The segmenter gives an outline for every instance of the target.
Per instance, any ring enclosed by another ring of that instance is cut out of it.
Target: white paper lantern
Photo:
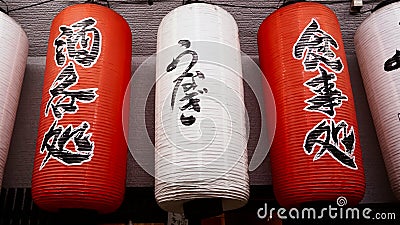
[[[222,207],[224,211],[238,208],[246,204],[249,196],[249,186],[247,156],[246,112],[244,102],[241,56],[237,25],[233,17],[226,11],[217,6],[201,3],[193,3],[176,8],[163,18],[158,31],[156,72],[157,78],[155,108],[155,196],[160,207],[167,211],[183,213],[184,209],[184,203],[197,199],[207,199],[218,198],[222,200]]]
[[[392,188],[397,198],[400,199],[400,50],[400,2],[396,2],[378,9],[365,19],[356,32],[355,37],[355,47],[362,77],[370,108],[389,178]]]
[[[0,170],[0,186],[1,186],[4,169],[8,153],[13,130],[16,113],[18,105],[21,88],[25,71],[27,57],[28,55],[28,40],[26,34],[18,23],[10,17],[4,13],[0,12],[0,92]]]

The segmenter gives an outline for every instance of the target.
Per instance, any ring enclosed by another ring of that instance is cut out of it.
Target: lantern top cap
[[[95,4],[103,6],[108,6],[106,7],[110,8],[110,5],[108,1],[106,0],[87,0],[83,3]]]
[[[0,12],[6,14],[8,14],[9,10],[8,5],[5,1],[1,0],[0,1]]]
[[[186,10],[188,9],[193,10],[210,9],[214,9],[214,10],[224,14],[227,15],[236,25],[236,21],[234,17],[227,11],[221,7],[217,5],[204,2],[200,1],[195,1],[197,2],[191,2],[197,4],[188,4],[182,5],[172,10],[168,13],[164,17],[161,22],[159,28],[164,24],[167,19],[168,18],[172,16],[176,16],[176,14],[178,14],[182,12],[182,10]]]
[[[293,4],[303,2],[307,2],[307,0],[287,0],[289,1],[285,1],[279,8],[280,8]]]
[[[196,0],[184,0],[183,3],[183,5],[194,3],[205,3],[207,2]]]

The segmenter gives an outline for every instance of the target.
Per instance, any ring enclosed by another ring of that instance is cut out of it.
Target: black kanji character
[[[339,46],[337,41],[330,35],[321,29],[319,24],[314,18],[304,30],[293,47],[293,54],[294,58],[299,59],[303,59],[303,66],[306,71],[316,71],[320,63],[324,64],[328,67],[335,72],[339,73],[343,70],[344,66],[340,57],[336,57],[336,54],[331,50],[331,46],[338,50]]]
[[[180,119],[181,123],[186,126],[190,126],[195,123],[196,119],[193,115],[189,116],[185,116],[182,112]]]
[[[396,51],[395,55],[390,58],[385,62],[384,66],[384,70],[388,72],[399,69],[400,67],[400,50],[396,50]]]
[[[305,86],[310,88],[311,91],[317,95],[305,101],[308,105],[304,110],[311,111],[317,111],[326,114],[332,118],[336,116],[336,112],[335,108],[341,106],[343,101],[347,101],[348,97],[343,94],[341,90],[336,88],[336,75],[333,73],[328,73],[328,71],[322,67],[319,67],[320,74],[304,83]]]
[[[200,99],[192,98],[190,98],[188,103],[185,105],[181,107],[180,108],[181,111],[183,111],[187,109],[190,110],[192,109],[197,112],[200,112],[200,104],[199,106]]]
[[[95,27],[97,21],[90,17],[79,21],[75,23],[70,26],[63,25],[59,27],[60,34],[54,41],[53,45],[55,48],[55,61],[57,65],[61,67],[65,65],[67,57],[74,61],[78,64],[86,68],[91,67],[96,63],[101,51],[101,33],[98,28]]]
[[[86,121],[81,123],[81,125],[76,128],[73,128],[72,125],[68,125],[64,130],[64,126],[57,126],[58,120],[55,120],[49,129],[44,135],[40,150],[40,154],[46,152],[46,155],[42,162],[39,171],[43,168],[52,157],[65,165],[80,165],[85,162],[90,161],[93,155],[94,147],[94,143],[90,139],[92,134],[87,132],[90,128],[90,124]],[[67,145],[72,142],[74,146],[74,150],[67,149]]]
[[[311,155],[314,151],[314,149],[319,149],[315,155],[313,160],[316,161],[320,159],[325,153],[329,153],[334,159],[343,165],[351,169],[358,169],[355,160],[355,156],[353,155],[355,147],[355,136],[353,127],[351,127],[349,131],[347,122],[342,120],[337,124],[332,120],[328,121],[325,119],[318,124],[308,132],[305,138],[303,146],[304,150],[307,155]],[[342,145],[345,148],[342,151]]]
[[[96,92],[98,88],[83,89],[77,90],[68,89],[78,83],[79,77],[74,65],[71,61],[58,75],[49,90],[50,98],[46,106],[45,113],[46,117],[50,108],[52,109],[53,116],[57,119],[62,119],[65,113],[73,114],[76,113],[79,108],[76,102],[89,103],[95,101],[98,96]]]

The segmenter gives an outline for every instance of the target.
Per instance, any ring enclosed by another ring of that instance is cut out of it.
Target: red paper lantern
[[[55,17],[52,24],[50,33],[43,89],[39,128],[32,180],[32,195],[35,202],[40,208],[50,211],[55,211],[62,209],[78,208],[95,210],[101,213],[107,213],[116,210],[122,202],[125,188],[127,152],[127,145],[124,138],[123,127],[127,122],[127,118],[123,118],[123,103],[124,95],[131,75],[131,45],[132,37],[128,23],[119,15],[110,9],[96,4],[78,4],[66,8]]]
[[[274,192],[279,203],[285,207],[293,207],[312,202],[329,201],[335,201],[340,197],[345,197],[350,205],[357,204],[363,197],[365,189],[365,182],[354,102],[346,58],[339,24],[336,16],[331,10],[321,4],[302,2],[285,6],[272,13],[261,25],[258,35],[259,53],[261,68],[271,86],[275,98],[277,113],[277,124],[275,137],[270,152]]]

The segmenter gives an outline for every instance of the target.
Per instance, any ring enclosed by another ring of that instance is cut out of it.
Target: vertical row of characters
[[[323,119],[306,133],[303,146],[306,155],[312,155],[317,146],[321,146],[314,156],[313,161],[317,161],[327,153],[339,163],[351,169],[358,169],[353,153],[355,148],[355,141],[354,126],[349,126],[346,120],[335,122],[336,110],[340,109],[344,101],[348,101],[347,95],[343,94],[341,90],[337,88],[336,81],[338,80],[336,73],[340,74],[343,71],[344,67],[341,57],[337,57],[333,49],[339,50],[339,46],[336,40],[329,34],[322,30],[317,20],[313,18],[300,35],[297,41],[293,47],[293,56],[295,59],[302,60],[302,64],[305,72],[318,72],[318,75],[307,80],[303,85],[311,91],[315,95],[304,101],[307,105],[304,109],[304,111],[321,113],[327,116],[327,119]]]
[[[338,21],[334,13],[328,8],[321,4],[300,2],[284,6],[273,13],[262,23],[258,34],[259,54],[261,68],[270,85],[274,95],[277,111],[277,125],[275,137],[270,151],[274,191],[279,203],[285,207],[290,207],[322,201],[333,202],[339,197],[343,196],[348,198],[349,204],[355,205],[364,197],[365,183],[358,132],[356,115],[349,75]]]
[[[98,88],[94,88],[76,89],[80,77],[75,67],[79,66],[85,69],[91,69],[96,62],[101,52],[101,33],[96,26],[97,21],[93,18],[89,17],[81,20],[71,25],[62,25],[59,27],[60,33],[53,43],[55,49],[54,62],[58,67],[62,68],[60,72],[53,81],[48,93],[50,97],[46,104],[45,113],[45,118],[52,115],[53,121],[43,138],[40,149],[40,153],[46,154],[41,164],[39,171],[45,166],[50,159],[54,159],[65,165],[81,165],[86,162],[90,161],[93,156],[94,152],[95,143],[89,139],[93,135],[90,131],[90,121],[82,121],[79,126],[74,128],[73,124],[69,124],[65,127],[57,124],[63,119],[65,114],[70,114],[74,115],[78,112],[80,104],[85,104],[92,103],[99,97],[97,93]],[[71,142],[75,148],[72,150],[66,146]],[[51,110],[51,115],[48,114]]]
[[[125,92],[130,78],[131,68],[131,32],[128,24],[122,17],[110,9],[101,5],[85,3],[68,7],[58,14],[53,21],[50,34],[47,56],[37,144],[32,181],[32,195],[36,204],[43,209],[51,211],[74,208],[93,210],[103,213],[111,212],[118,208],[122,201],[125,189],[127,149],[123,127],[128,121],[123,117]]]
[[[199,94],[204,94],[208,92],[208,88],[205,88],[198,90],[198,86],[195,79],[205,79],[204,74],[200,71],[196,69],[195,73],[191,72],[192,68],[197,64],[198,60],[198,52],[189,49],[191,45],[190,40],[179,40],[178,44],[186,49],[175,58],[174,57],[172,61],[167,67],[165,72],[171,72],[176,69],[182,57],[186,55],[190,55],[192,59],[189,64],[185,69],[180,76],[176,78],[173,82],[175,85],[172,93],[171,102],[171,109],[173,110],[175,105],[177,93],[180,88],[182,88],[185,95],[178,101],[185,103],[178,109],[182,112],[180,118],[181,123],[186,126],[190,126],[194,124],[196,120],[196,116],[187,114],[199,113],[201,109],[200,102]],[[183,83],[185,80],[188,82]]]

